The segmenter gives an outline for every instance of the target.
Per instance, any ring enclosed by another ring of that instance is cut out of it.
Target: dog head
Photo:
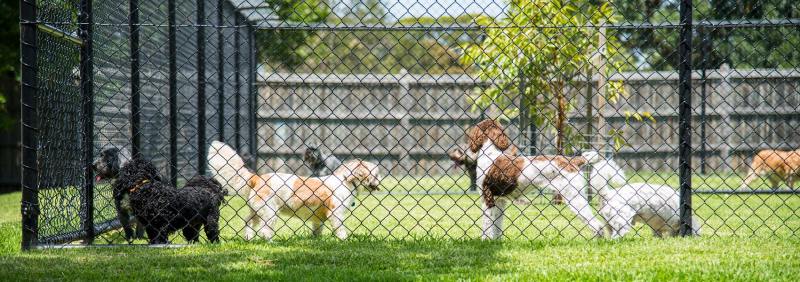
[[[113,185],[113,189],[115,196],[134,191],[141,187],[144,183],[161,182],[162,178],[157,169],[150,161],[139,158],[134,158],[122,167],[119,172],[117,179]]]
[[[320,150],[315,146],[308,146],[305,151],[303,157],[304,162],[308,164],[310,167],[314,167],[318,166],[322,164],[322,158]]]
[[[596,151],[588,151],[581,154],[592,167],[590,174],[590,183],[592,187],[601,188],[607,185],[620,185],[626,183],[624,172],[618,164],[610,157],[607,158],[602,156]]]
[[[477,153],[486,141],[490,140],[499,150],[504,151],[512,146],[510,139],[504,132],[502,126],[498,121],[491,119],[487,119],[480,122],[467,130],[466,134],[469,150],[473,153]]]
[[[93,168],[96,178],[96,182],[105,179],[112,179],[117,177],[122,167],[130,161],[131,157],[129,151],[124,148],[120,148],[108,145],[103,148],[93,163]]]
[[[379,190],[379,187],[382,177],[379,173],[379,169],[376,164],[358,159],[354,159],[346,162],[335,171],[334,175],[344,178],[346,182],[351,183],[356,186],[365,186],[370,191]]]

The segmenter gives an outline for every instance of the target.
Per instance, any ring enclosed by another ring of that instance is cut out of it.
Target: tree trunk
[[[557,133],[556,142],[556,146],[557,154],[562,155],[564,154],[564,129],[566,117],[566,102],[563,91],[564,91],[564,81],[559,81],[556,88],[557,104],[557,108],[556,129]]]

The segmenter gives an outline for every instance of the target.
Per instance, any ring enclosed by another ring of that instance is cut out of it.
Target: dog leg
[[[115,199],[115,206],[118,216],[119,220],[124,232],[124,236],[126,240],[131,244],[133,240],[134,230],[131,228],[130,215],[126,209],[122,207],[121,199]],[[138,223],[138,219],[136,222]]]
[[[215,243],[219,243],[219,211],[212,211],[207,217],[205,223],[205,232],[207,237],[210,242]]]
[[[504,221],[505,217],[504,214],[507,205],[507,201],[503,200],[498,200],[500,201],[496,201],[496,206],[494,211],[493,224],[493,229],[495,229],[491,232],[495,235],[493,239],[497,239],[502,238],[504,230]]]
[[[478,189],[477,182],[477,165],[475,164],[466,164],[465,167],[467,171],[470,181],[470,185],[469,190],[472,191],[477,191]]]
[[[134,218],[135,226],[135,238],[138,239],[145,239],[145,229],[143,225],[139,221]]]
[[[321,235],[323,227],[324,222],[323,219],[317,218],[318,217],[314,217],[311,219],[312,223],[312,236],[314,237],[318,237]]]
[[[188,243],[198,243],[199,241],[199,229],[200,229],[202,225],[200,224],[190,224],[183,228],[183,234],[185,238]]]
[[[630,208],[629,206],[625,206],[616,211],[616,215],[614,215],[612,224],[615,228],[615,232],[611,235],[612,239],[617,239],[623,237],[628,233],[629,233],[633,226],[635,214],[635,211]]]
[[[274,235],[274,225],[277,219],[277,209],[268,204],[264,204],[257,211],[257,217],[261,217],[258,220],[262,221],[264,224],[261,228],[257,229],[259,234],[267,241],[271,241]]]
[[[482,233],[481,238],[485,240],[490,239],[494,239],[495,237],[493,233],[494,232],[493,223],[494,213],[495,207],[488,207],[484,202],[482,205]]]
[[[757,175],[753,169],[749,169],[748,172],[747,176],[745,178],[742,182],[742,184],[740,188],[743,189],[749,188],[750,183],[755,180],[756,177],[757,179]]]
[[[771,184],[771,189],[773,190],[777,190],[779,187],[780,181],[780,177],[776,174],[774,174],[769,177],[769,180]]]
[[[554,189],[557,194],[559,191],[566,201],[570,209],[577,215],[591,228],[595,235],[595,237],[603,237],[603,225],[594,215],[591,207],[586,196],[581,191],[583,184],[580,188],[566,181],[555,181],[551,182],[551,189]],[[554,187],[553,186],[556,185],[562,187],[561,191]]]
[[[340,207],[335,208],[330,219],[332,227],[336,235],[339,239],[343,240],[347,239],[348,235],[346,228],[344,225],[345,207]]]
[[[149,244],[164,244],[168,243],[168,233],[166,229],[167,228],[161,228],[157,229],[152,227],[148,227],[146,230],[147,233],[149,238]]]
[[[256,230],[258,229],[261,222],[259,217],[257,215],[256,211],[251,208],[249,214],[245,219],[245,235],[244,239],[248,241],[252,240],[256,235]]]

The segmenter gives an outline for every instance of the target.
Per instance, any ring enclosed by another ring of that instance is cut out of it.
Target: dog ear
[[[502,151],[504,151],[512,145],[510,139],[504,132],[502,126],[498,121],[490,119],[485,119],[469,129],[467,132],[467,141],[471,152],[477,153],[483,145],[487,139],[491,140],[496,147]]]
[[[502,151],[504,151],[510,147],[511,143],[510,139],[503,131],[501,127],[495,126],[486,129],[486,134],[496,147]]]
[[[475,126],[469,128],[466,132],[466,136],[469,149],[472,153],[478,152],[485,141],[487,137],[481,129]]]

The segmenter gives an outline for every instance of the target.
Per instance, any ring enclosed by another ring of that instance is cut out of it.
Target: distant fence
[[[462,141],[465,129],[480,118],[480,113],[471,111],[466,96],[487,83],[468,76],[394,75],[367,74],[359,75],[336,75],[271,73],[259,76],[258,146],[262,172],[270,170],[308,172],[302,163],[302,154],[306,145],[322,145],[338,157],[345,159],[357,157],[379,160],[387,171],[422,175],[444,173],[452,164],[446,157],[446,151]],[[705,79],[700,70],[694,73],[693,128],[694,166],[716,171],[740,170],[743,161],[757,150],[767,148],[800,148],[800,111],[800,72],[796,70],[706,70]],[[649,72],[619,73],[608,79],[624,82],[628,95],[615,104],[607,105],[601,111],[608,128],[622,129],[628,145],[617,152],[618,158],[631,170],[675,170],[678,166],[678,105],[677,72]],[[595,80],[588,84],[584,81],[574,84],[570,95],[580,110],[569,114],[570,126],[586,133],[585,103],[587,94],[592,94],[597,84]],[[656,120],[655,124],[632,123],[625,127],[625,111],[651,111]],[[553,133],[545,131],[538,138],[536,152],[552,153],[554,148]],[[511,125],[508,130],[519,144],[530,144],[519,138],[519,125]],[[703,88],[705,88],[705,116],[701,115]],[[705,139],[701,129],[705,125]]]

